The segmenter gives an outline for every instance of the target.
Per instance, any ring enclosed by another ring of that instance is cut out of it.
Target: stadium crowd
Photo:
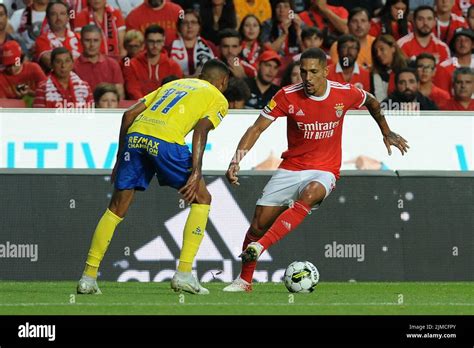
[[[0,0],[0,106],[68,108],[90,106],[105,108],[125,107],[169,81],[184,77],[197,77],[203,64],[209,59],[219,58],[229,66],[233,76],[225,95],[231,108],[247,108],[262,109],[282,86],[300,82],[298,61],[302,51],[312,47],[319,47],[326,51],[329,67],[328,79],[343,83],[351,83],[372,93],[386,109],[397,109],[404,105],[414,106],[421,110],[474,110],[474,7],[471,0],[280,0]]]

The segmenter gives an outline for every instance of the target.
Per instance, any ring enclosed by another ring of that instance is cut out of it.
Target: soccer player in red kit
[[[403,155],[408,149],[407,141],[399,135],[391,131],[385,119],[379,102],[370,94],[350,84],[341,84],[327,79],[328,71],[325,52],[317,48],[311,48],[302,53],[300,61],[300,69],[303,82],[282,88],[263,110],[257,120],[245,133],[239,143],[226,175],[230,183],[238,185],[239,162],[253,146],[261,134],[278,117],[287,117],[288,150],[282,154],[283,160],[279,168],[264,188],[262,197],[258,200],[253,219],[244,239],[242,256],[242,268],[240,276],[223,290],[229,292],[251,291],[253,274],[256,267],[257,260],[261,253],[277,242],[300,224],[313,208],[317,208],[335,187],[341,164],[341,144],[344,115],[350,109],[366,106],[382,132],[383,141],[390,155],[392,146],[397,147]]]

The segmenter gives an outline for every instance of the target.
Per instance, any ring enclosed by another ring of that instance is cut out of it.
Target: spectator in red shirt
[[[453,79],[454,97],[445,103],[441,105],[441,110],[471,111],[474,111],[474,99],[471,98],[474,93],[474,71],[470,68],[462,67],[455,70],[453,75]]]
[[[371,21],[371,28],[368,34],[375,37],[386,34],[393,36],[397,40],[411,32],[411,24],[408,20],[409,0],[388,0],[377,17],[374,17]]]
[[[312,0],[310,10],[300,13],[301,20],[308,26],[315,26],[324,32],[325,30],[329,33],[338,34],[343,34],[348,33],[347,18],[348,20],[348,12],[343,6],[332,6],[327,4],[327,0]]]
[[[225,29],[221,32],[219,49],[220,51],[220,57],[223,62],[227,64],[231,71],[233,77],[238,78],[252,78],[256,76],[257,72],[255,68],[244,60],[238,57],[241,53],[242,49],[241,41],[239,33],[233,29]]]
[[[51,73],[45,81],[41,82],[36,90],[33,107],[40,108],[61,108],[65,109],[76,108],[91,108],[93,104],[92,92],[87,82],[82,80],[72,71],[74,63],[72,53],[68,51],[65,47],[57,47],[51,51],[51,65],[52,69]]]
[[[454,4],[452,12],[455,14],[459,16],[466,16],[469,8],[472,4],[472,0],[454,0]]]
[[[439,65],[435,77],[434,83],[451,94],[453,93],[452,88],[452,77],[456,68],[467,67],[474,69],[474,55],[472,51],[474,47],[474,33],[472,30],[464,28],[458,28],[454,34],[453,38],[451,41],[451,48],[454,53],[454,56],[446,60]]]
[[[126,54],[125,50],[123,46],[123,41],[125,33],[125,22],[120,11],[107,4],[106,0],[89,0],[89,7],[88,7],[78,14],[75,20],[75,31],[80,32],[82,27],[88,24],[94,24],[101,28],[103,35],[101,49],[101,53],[108,55],[117,59]]]
[[[456,15],[452,11],[455,1],[456,0],[435,0],[436,12],[436,25],[433,31],[436,36],[443,42],[449,43],[453,37],[455,31],[459,28],[467,28],[468,26],[467,22],[464,17]]]
[[[88,24],[81,29],[81,41],[84,52],[75,62],[74,66],[74,70],[81,79],[87,82],[92,90],[95,90],[96,86],[101,83],[109,83],[114,84],[119,94],[123,99],[124,95],[124,82],[121,69],[119,63],[111,57],[101,53],[102,30],[94,24]]]
[[[248,62],[250,65],[256,66],[259,55],[263,53],[267,49],[269,49],[269,45],[263,43],[262,38],[262,27],[261,23],[257,17],[253,14],[249,14],[243,18],[239,27],[239,32],[242,39],[242,45],[241,58]]]
[[[144,33],[149,26],[153,24],[158,25],[165,30],[165,46],[169,47],[173,40],[177,39],[177,31],[176,24],[180,14],[183,10],[180,6],[169,1],[161,0],[145,0],[144,3],[131,11],[125,20],[127,31],[133,29],[138,30]]]
[[[114,84],[103,83],[96,86],[93,93],[94,99],[94,104],[96,108],[107,108],[105,109],[117,108],[119,107],[120,97],[119,92]]]
[[[40,62],[45,70],[49,70],[51,67],[51,52],[54,48],[61,47],[65,47],[72,55],[73,59],[77,59],[80,55],[82,51],[78,36],[68,28],[69,19],[68,14],[68,6],[60,0],[53,0],[47,4],[46,15],[49,27],[46,32],[45,32],[38,37],[35,44],[35,54],[36,60]]]
[[[179,32],[178,39],[174,40],[171,47],[170,57],[178,63],[186,77],[196,76],[206,61],[215,58],[218,54],[218,49],[213,43],[200,36],[200,32],[202,23],[199,14],[195,10],[189,9],[185,11],[183,16],[178,19],[177,27]]]
[[[436,68],[436,59],[432,54],[428,53],[423,53],[416,57],[416,63],[417,73],[420,81],[419,90],[422,94],[435,102],[438,107],[443,103],[450,99],[450,94],[446,91],[436,86],[433,82],[433,77],[435,76]]]
[[[219,33],[223,30],[228,28],[233,29],[237,29],[237,23],[236,14],[233,2],[233,0],[208,0],[204,1],[201,1],[200,12],[202,20],[202,24],[201,33],[203,37],[217,45],[220,39]]]
[[[162,80],[169,75],[175,75],[182,79],[183,73],[178,63],[168,57],[167,53],[163,49],[165,41],[165,33],[164,29],[157,25],[150,25],[145,32],[145,45],[146,49],[131,60],[129,67],[125,66],[124,71],[126,93],[129,99],[140,99],[145,95],[155,90],[162,85]]]
[[[126,57],[123,57],[125,61],[125,58],[130,58],[127,60],[129,60],[134,57],[144,49],[144,39],[143,35],[140,31],[134,30],[131,30],[127,31],[124,37],[124,47],[126,51]]]
[[[378,101],[381,101],[386,98],[388,94],[392,93],[395,89],[395,73],[403,68],[407,67],[407,59],[403,52],[398,45],[393,36],[389,35],[381,35],[374,40],[372,47],[372,56],[373,60],[372,75],[372,92]]]
[[[349,34],[340,36],[337,42],[339,61],[329,66],[328,71],[327,79],[344,84],[349,82],[358,88],[368,91],[371,89],[370,82],[370,72],[358,65],[357,60],[358,54],[360,50],[360,43],[355,36]]]
[[[449,58],[450,54],[449,47],[434,35],[433,30],[436,24],[435,17],[435,12],[433,8],[429,6],[419,6],[414,13],[414,32],[407,35],[398,40],[398,44],[410,60],[415,60],[416,56],[424,52],[433,54],[437,60],[437,64]]]
[[[291,0],[277,0],[273,2],[272,11],[272,19],[265,21],[262,26],[262,42],[269,42],[270,48],[280,54],[285,60],[290,61],[292,57],[300,52],[301,43],[300,40],[301,33],[304,23],[299,16],[300,15],[294,13],[293,4]],[[286,65],[284,61],[282,65]]]
[[[21,99],[26,96],[34,96],[35,91],[40,82],[46,79],[46,76],[39,65],[33,62],[21,62],[22,51],[20,45],[14,40],[6,42],[3,46],[3,52],[1,64],[5,66],[5,70],[0,73],[0,98],[17,99]]]

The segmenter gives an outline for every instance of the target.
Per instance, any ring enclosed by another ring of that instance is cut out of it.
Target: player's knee
[[[305,203],[310,206],[313,206],[319,203],[323,200],[324,200],[326,194],[326,190],[324,186],[319,183],[313,182],[309,184],[308,184],[301,194],[299,198],[299,199]]]
[[[253,236],[261,238],[265,233],[267,229],[266,226],[264,226],[257,221],[253,221],[250,227],[250,231]]]

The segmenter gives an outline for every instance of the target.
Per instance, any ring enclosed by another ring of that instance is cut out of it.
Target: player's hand
[[[197,171],[193,171],[187,181],[187,182],[178,192],[183,195],[184,200],[188,203],[192,203],[195,199],[199,188],[199,184],[202,177],[201,172],[196,170]]]
[[[232,184],[235,185],[239,186],[241,184],[238,182],[238,178],[237,174],[240,169],[240,166],[236,163],[231,163],[226,173],[227,180]]]
[[[390,155],[392,154],[391,147],[389,146],[394,146],[398,148],[403,156],[407,151],[409,147],[406,140],[395,132],[390,131],[390,133],[383,138],[384,143],[388,151],[388,154]]]

